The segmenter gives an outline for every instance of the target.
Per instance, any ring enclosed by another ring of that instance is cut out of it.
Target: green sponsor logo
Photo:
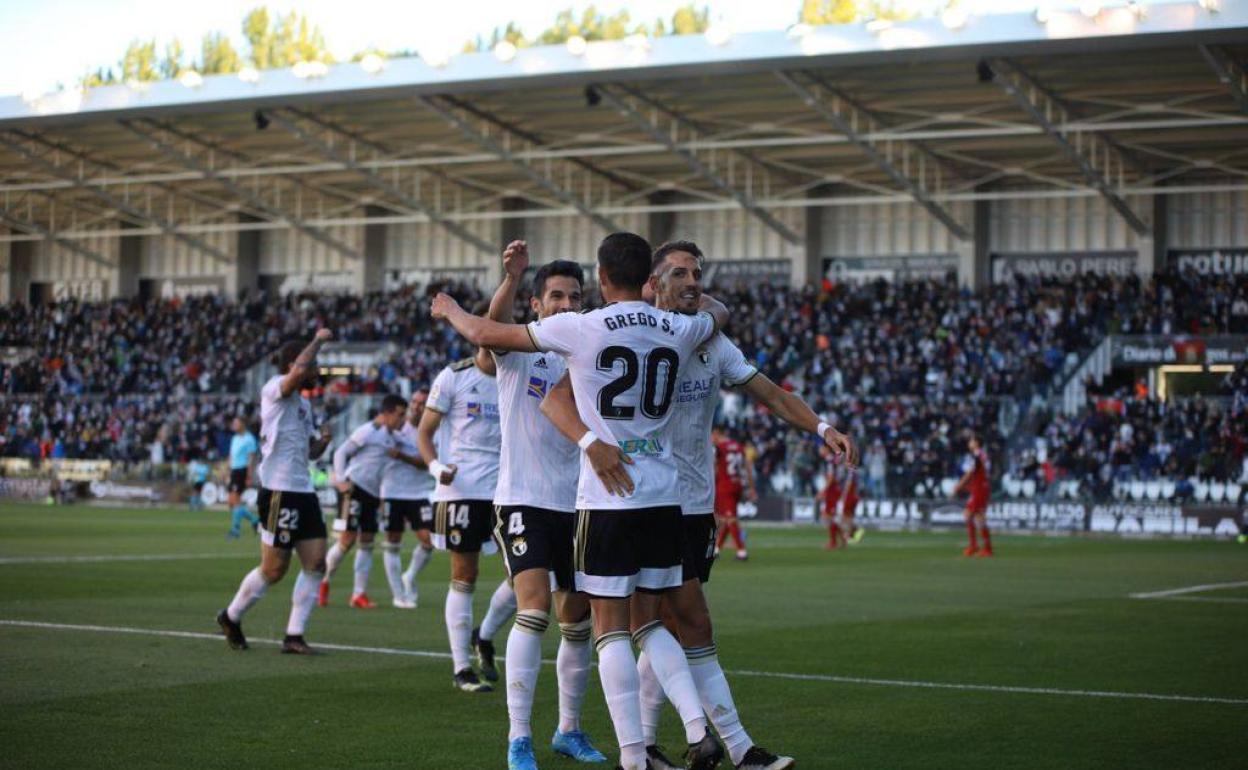
[[[663,454],[663,448],[660,441],[653,438],[647,439],[632,439],[619,442],[619,446],[624,453],[630,455],[659,455]]]

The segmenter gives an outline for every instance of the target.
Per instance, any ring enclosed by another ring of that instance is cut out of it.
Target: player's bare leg
[[[354,608],[365,609],[371,609],[378,606],[367,597],[367,588],[372,566],[375,536],[374,532],[359,532],[358,537],[359,547],[356,552],[353,568],[353,590],[349,605]]]
[[[314,654],[313,649],[308,646],[304,638],[308,619],[316,603],[318,588],[325,573],[326,563],[326,539],[316,538],[297,542],[294,547],[300,561],[301,570],[296,579],[292,594],[292,604],[281,652],[287,654]],[[289,552],[286,563],[289,564]]]
[[[965,522],[968,536],[968,544],[963,550],[963,556],[974,556],[978,551],[978,538],[977,527],[974,514],[968,509],[964,513]]]
[[[634,643],[647,658],[668,699],[676,709],[684,725],[689,749],[686,755],[687,766],[693,770],[714,768],[722,758],[724,752],[710,732],[694,680],[684,651],[674,635],[667,629],[660,617],[662,599],[669,591],[660,593],[638,591],[632,595],[630,611],[630,626]]]
[[[396,608],[405,609],[413,609],[417,606],[415,600],[410,597],[402,579],[402,566],[401,549],[403,533],[399,531],[387,531],[385,540],[382,544],[383,556],[383,567],[392,595],[392,603]]]
[[[451,576],[450,589],[447,594],[444,615],[452,657],[455,687],[466,692],[490,692],[494,688],[480,680],[471,665],[471,633],[473,626],[473,616],[472,601],[479,572],[479,552],[464,553],[451,551]]]
[[[408,599],[415,605],[419,603],[419,592],[416,579],[419,574],[428,564],[433,554],[434,548],[429,530],[419,529],[415,533],[419,542],[413,550],[408,569],[402,574],[402,584]]]
[[[718,660],[709,608],[700,581],[687,580],[677,589],[663,595],[662,611],[664,622],[680,639],[704,712],[709,715],[735,766],[743,770],[780,770],[794,766],[794,759],[778,756],[755,744],[743,727],[725,675]],[[653,695],[647,703],[647,680],[655,678],[644,655],[639,664],[642,680],[643,725],[646,729],[648,741],[657,734],[658,712],[663,704],[660,692],[657,710],[653,704]]]
[[[985,512],[978,512],[972,517],[976,526],[979,531],[982,546],[976,553],[977,556],[984,557],[991,557],[993,553],[991,538],[988,527]]]
[[[355,544],[357,537],[357,533],[350,531],[339,531],[335,545],[330,547],[326,556],[326,564],[325,575],[320,584],[318,595],[318,605],[323,607],[328,605],[329,599],[330,581],[345,558]]]
[[[264,596],[269,586],[280,581],[284,576],[289,567],[291,556],[290,550],[277,548],[261,543],[261,564],[249,572],[242,580],[235,596],[227,608],[218,613],[217,621],[226,637],[227,642],[232,649],[243,650],[250,648],[240,626],[243,615]]]

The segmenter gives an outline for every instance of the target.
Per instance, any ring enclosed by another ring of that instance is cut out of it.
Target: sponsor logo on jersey
[[[660,441],[655,438],[649,438],[647,439],[631,439],[618,442],[621,449],[625,454],[632,455],[659,455],[663,454],[663,447]]]
[[[714,378],[685,380],[678,384],[676,399],[677,403],[687,403],[704,400],[710,397],[714,391]]]
[[[538,377],[530,376],[527,389],[527,394],[541,401],[546,396],[549,386],[547,381]]]
[[[488,402],[466,402],[466,416],[471,419],[483,418],[493,420],[499,420],[498,404]]]
[[[544,357],[540,357],[534,364],[534,368],[548,369],[548,366]]]

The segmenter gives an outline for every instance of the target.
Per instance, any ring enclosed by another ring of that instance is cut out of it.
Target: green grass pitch
[[[761,745],[796,756],[800,768],[1244,768],[1248,733],[1248,590],[1243,586],[1193,592],[1160,599],[1132,599],[1129,595],[1209,584],[1248,583],[1248,548],[1229,542],[1179,542],[997,536],[994,560],[963,560],[958,534],[872,534],[850,551],[825,553],[822,530],[754,528],[749,563],[720,562],[708,587],[721,655],[747,728]],[[504,694],[468,695],[451,689],[449,661],[441,657],[392,654],[380,649],[446,652],[442,607],[448,560],[439,554],[422,576],[419,610],[391,609],[378,554],[370,591],[383,609],[348,610],[349,563],[339,575],[333,605],[312,615],[309,641],[374,648],[305,658],[282,656],[269,644],[234,653],[219,639],[18,625],[18,621],[213,634],[215,615],[256,560],[255,537],[227,544],[225,513],[5,505],[0,517],[0,766],[16,768],[112,767],[121,768],[504,768],[507,726]],[[540,681],[533,723],[541,768],[572,768],[547,748],[557,711],[554,668],[546,666]],[[289,605],[289,576],[245,618],[252,640],[280,638]],[[595,675],[584,710],[586,728],[610,757],[615,744]],[[486,559],[476,605],[477,621],[503,571],[498,558]],[[660,741],[677,748],[683,733],[669,708]],[[553,660],[558,634],[547,633],[545,654]],[[115,560],[119,556],[175,556],[165,560]]]

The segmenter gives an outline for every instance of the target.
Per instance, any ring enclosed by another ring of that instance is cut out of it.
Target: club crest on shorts
[[[278,538],[280,542],[284,544],[290,542],[290,532],[287,530],[281,530],[278,534]]]
[[[527,543],[523,537],[518,537],[513,540],[511,548],[514,555],[518,557],[523,556],[527,551]]]
[[[454,545],[460,545],[462,538],[460,531],[457,529],[451,531],[448,538],[450,543]]]

